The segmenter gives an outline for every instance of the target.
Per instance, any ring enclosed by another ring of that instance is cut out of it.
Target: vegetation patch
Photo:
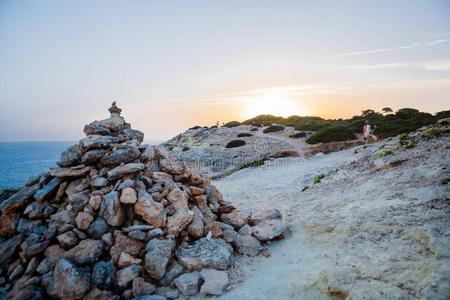
[[[376,152],[376,156],[379,158],[381,158],[393,155],[395,154],[393,150],[388,148],[385,148],[381,149]]]
[[[254,136],[252,134],[248,133],[240,133],[236,136],[239,137],[249,137]]]
[[[439,126],[435,126],[427,129],[423,132],[423,136],[429,139],[436,137],[443,133],[444,131],[443,127]]]
[[[232,121],[230,122],[229,122],[223,125],[224,126],[229,128],[236,127],[241,125],[241,123],[237,121]]]
[[[306,132],[300,132],[296,133],[288,136],[291,138],[298,139],[298,138],[302,138],[306,137]]]
[[[313,181],[313,185],[320,183],[323,178],[325,178],[325,175],[323,174],[319,174],[315,176],[314,175]]]
[[[224,146],[227,148],[234,148],[243,146],[247,143],[243,140],[233,140],[226,144],[228,145]]]
[[[403,134],[399,135],[398,140],[399,138],[399,147],[405,149],[409,149],[414,148],[415,144],[411,139],[409,135],[405,133],[406,134]]]
[[[189,130],[195,130],[200,129],[203,127],[199,126],[195,126],[188,129]]]
[[[448,185],[450,182],[450,176],[446,177],[442,179],[441,178],[440,184],[444,185]]]
[[[285,129],[285,127],[281,125],[272,125],[263,130],[263,133],[269,133],[281,131]]]
[[[356,138],[356,137],[352,130],[346,127],[342,126],[332,126],[320,130],[315,133],[305,141],[308,143],[311,144],[343,141],[352,140]]]
[[[246,164],[241,167],[241,169],[250,168],[258,167],[264,165],[265,161],[269,158],[264,157],[264,158],[259,159]]]

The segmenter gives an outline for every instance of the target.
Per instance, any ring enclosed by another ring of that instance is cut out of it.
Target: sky
[[[262,0],[228,1],[155,1],[18,1],[0,0],[0,141],[35,140],[76,140],[83,137],[83,124],[108,117],[107,109],[114,100],[122,108],[124,117],[134,128],[144,131],[146,140],[165,140],[195,125],[212,125],[233,120],[244,120],[263,113],[279,115],[313,115],[328,118],[344,118],[359,114],[364,109],[380,110],[386,106],[396,109],[411,107],[433,113],[450,108],[450,1],[397,0],[393,1],[266,1]]]

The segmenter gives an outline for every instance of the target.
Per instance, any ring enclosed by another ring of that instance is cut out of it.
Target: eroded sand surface
[[[407,150],[395,149],[395,155],[380,159],[374,154],[385,142],[314,157],[309,159],[295,158],[278,159],[267,163],[262,167],[241,170],[229,176],[214,182],[223,194],[225,199],[243,208],[250,208],[254,211],[270,208],[279,208],[292,228],[292,233],[282,241],[269,245],[271,257],[243,258],[234,272],[232,289],[223,295],[220,299],[345,299],[450,299],[450,234],[449,187],[439,182],[450,175],[450,139],[447,135],[439,138],[420,142],[415,148]],[[322,173],[326,176],[319,184],[311,185],[314,176]],[[396,147],[397,140],[392,140],[387,146]],[[311,186],[305,192],[301,190],[306,186]]]

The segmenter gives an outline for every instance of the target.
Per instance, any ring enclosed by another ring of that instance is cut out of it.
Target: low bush
[[[409,149],[413,148],[415,145],[415,143],[411,140],[409,135],[405,133],[406,134],[403,134],[399,135],[398,140],[399,138],[399,146],[400,148]]]
[[[294,139],[302,138],[306,137],[306,132],[300,132],[296,133],[288,136],[291,138],[296,138]]]
[[[247,143],[243,140],[233,140],[226,144],[228,145],[224,146],[227,148],[234,148],[243,146]]]
[[[450,176],[448,177],[444,177],[446,178],[441,179],[440,183],[443,185],[446,185],[450,183]]]
[[[202,128],[201,126],[195,126],[188,129],[189,130],[196,130]]]
[[[320,174],[315,176],[314,175],[313,181],[313,185],[320,183],[323,178],[325,178],[325,175],[324,174]]]
[[[252,162],[246,164],[241,167],[241,169],[257,167],[264,165],[264,164],[267,159],[267,158],[264,157],[264,158],[259,159]]]
[[[394,151],[392,149],[386,148],[382,148],[384,149],[381,149],[376,152],[376,156],[380,158],[386,157],[392,155],[394,155]]]
[[[433,138],[437,136],[438,136],[444,132],[444,129],[440,126],[436,126],[429,128],[424,131],[423,132],[423,136],[429,139]]]
[[[236,127],[241,125],[241,123],[237,121],[232,121],[230,122],[229,122],[223,125],[224,126],[229,128]]]
[[[342,126],[331,126],[326,128],[319,130],[306,140],[307,143],[312,144],[343,141],[352,140],[356,138],[356,137],[352,130],[346,127]]]
[[[248,133],[240,133],[236,136],[239,137],[249,137],[254,136],[252,134]]]
[[[276,132],[284,130],[285,127],[281,125],[272,125],[263,130],[263,133],[267,133]]]

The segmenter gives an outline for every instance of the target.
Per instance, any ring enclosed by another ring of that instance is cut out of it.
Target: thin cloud
[[[419,68],[431,71],[450,72],[450,58],[445,60],[437,60],[421,62],[398,62],[382,64],[364,65],[356,65],[345,67],[349,69],[368,70],[392,69],[399,68]]]
[[[450,39],[436,39],[438,40],[426,41],[416,42],[406,45],[397,47],[389,48],[374,49],[370,50],[358,51],[329,56],[326,58],[333,58],[342,57],[357,56],[364,55],[381,53],[385,52],[389,52],[401,50],[419,48],[424,47],[428,47],[442,44],[450,42]]]

